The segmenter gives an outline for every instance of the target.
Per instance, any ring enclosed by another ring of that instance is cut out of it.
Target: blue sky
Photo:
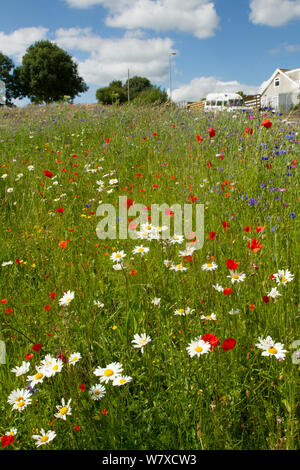
[[[5,2],[5,9],[1,10],[0,29],[0,51],[12,58],[16,65],[20,64],[27,47],[39,39],[50,39],[69,52],[77,62],[79,72],[89,86],[89,91],[76,98],[75,102],[95,103],[95,91],[115,79],[126,81],[128,68],[131,75],[146,76],[153,83],[169,91],[169,51],[176,51],[176,56],[172,58],[172,98],[177,101],[186,100],[197,101],[210,92],[243,90],[247,93],[257,92],[262,83],[269,78],[277,67],[288,68],[300,68],[300,37],[299,33],[300,11],[300,0],[50,0],[11,0]]]

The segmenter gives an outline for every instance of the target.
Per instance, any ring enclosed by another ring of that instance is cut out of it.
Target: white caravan
[[[207,95],[204,107],[205,111],[226,111],[230,112],[239,110],[246,109],[243,100],[241,96],[235,93],[211,93]]]

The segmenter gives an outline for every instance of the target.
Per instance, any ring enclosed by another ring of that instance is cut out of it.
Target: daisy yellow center
[[[282,278],[282,282],[286,282],[287,280],[287,279],[284,275]]]
[[[121,380],[120,378],[120,384],[122,384],[126,382],[126,379],[122,378]]]
[[[72,300],[69,296],[67,299],[68,303],[69,302]]]
[[[277,353],[277,349],[274,347],[270,347],[269,349],[268,347],[268,352],[271,354],[276,354]]]
[[[207,315],[206,317],[207,319],[211,319],[212,318],[211,315]]]
[[[56,370],[54,371],[58,370],[58,365],[55,365],[53,368],[53,370]]]
[[[24,397],[22,396],[18,397],[16,400],[17,402],[25,400],[24,399]]]
[[[115,256],[116,258],[120,258],[122,256],[120,254],[116,254]]]
[[[184,309],[179,309],[178,312],[180,313],[184,313]]]
[[[73,363],[74,362],[78,360],[78,357],[76,356],[72,358]]]
[[[147,230],[151,230],[151,226],[148,225],[146,228]]]
[[[139,252],[143,252],[145,250],[143,248],[139,248],[138,250]]]
[[[178,236],[174,236],[174,240],[178,240],[180,238]]]
[[[43,437],[42,435],[41,442],[43,442],[43,443],[48,441],[49,437],[46,435],[44,435]]]
[[[201,353],[203,349],[201,346],[197,346],[195,349],[195,350],[197,353]]]
[[[183,265],[182,264],[178,264],[177,267],[178,269],[182,269]]]
[[[113,375],[114,373],[112,369],[107,369],[106,371],[105,369],[104,375],[107,377],[109,377]]]
[[[212,267],[213,266],[212,263],[207,263],[206,267],[207,266],[208,267]]]
[[[38,380],[42,378],[43,376],[44,375],[40,372],[35,375],[35,380]]]
[[[68,412],[68,408],[66,407],[62,407],[60,411],[60,414],[63,415],[64,415]]]
[[[23,401],[19,401],[17,405],[19,407],[21,407],[25,405],[25,402]]]
[[[236,274],[233,274],[232,278],[233,276],[233,279],[237,279],[240,277]]]
[[[97,395],[101,394],[100,393],[100,390],[95,390],[94,394],[95,393]]]

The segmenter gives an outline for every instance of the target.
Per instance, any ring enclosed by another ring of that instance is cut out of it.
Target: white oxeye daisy
[[[30,382],[31,387],[33,387],[38,383],[42,383],[46,376],[44,372],[41,367],[37,366],[36,367],[37,372],[35,375],[31,376],[27,376],[27,381]]]
[[[11,428],[10,431],[5,434],[7,436],[15,436],[17,433],[17,429],[15,428]]]
[[[148,253],[149,251],[149,247],[145,247],[142,245],[138,246],[136,246],[132,251],[133,254],[141,254],[139,255],[144,256],[144,254]]]
[[[55,431],[49,430],[46,434],[43,428],[40,431],[40,435],[33,435],[32,437],[35,441],[36,439],[36,446],[38,447],[42,445],[46,444],[53,440],[56,436],[56,435]]]
[[[179,251],[179,255],[182,257],[192,256],[195,250],[195,248],[193,247],[185,247],[187,248],[183,251]]]
[[[294,277],[294,273],[293,275],[288,269],[284,270],[279,270],[278,273],[276,273],[273,275],[276,280],[277,283],[285,285],[287,283],[292,281]]]
[[[285,358],[285,353],[288,351],[283,349],[284,345],[281,343],[275,343],[273,339],[269,336],[265,339],[258,337],[259,341],[256,345],[258,348],[263,350],[262,355],[263,356],[274,356],[280,361],[284,360]]]
[[[99,400],[105,395],[106,391],[105,387],[104,386],[100,384],[96,384],[90,388],[89,393],[90,394],[92,399],[95,400]]]
[[[156,306],[160,306],[160,303],[161,299],[159,298],[154,297],[156,298],[152,299],[151,303],[155,305]]]
[[[6,262],[2,262],[1,266],[3,266],[3,267],[8,265],[12,265],[13,263],[13,261],[8,261]]]
[[[11,372],[13,372],[17,375],[15,376],[20,376],[28,372],[30,368],[30,363],[28,362],[23,361],[21,366],[16,366],[15,368],[11,369]]]
[[[58,413],[54,415],[57,419],[58,418],[65,420],[67,415],[71,415],[71,409],[70,404],[72,400],[73,399],[69,399],[68,403],[66,405],[64,398],[62,398],[61,403],[61,405],[57,405],[56,407],[58,411]]]
[[[164,265],[168,268],[172,268],[170,267],[174,266],[172,261],[170,260],[164,260]]]
[[[7,400],[8,403],[13,405],[13,409],[18,409],[16,410],[21,411],[32,402],[30,391],[23,389],[18,389],[13,391],[12,391]]]
[[[112,266],[114,270],[119,271],[121,271],[124,267],[125,266],[121,263],[117,263]]]
[[[211,346],[209,342],[206,342],[199,337],[196,338],[190,342],[189,346],[186,348],[190,357],[199,356],[210,352],[210,350]]]
[[[241,282],[245,280],[246,276],[244,273],[238,273],[234,271],[230,271],[230,275],[226,277],[230,278],[232,283],[238,282],[237,283]]]
[[[275,286],[274,289],[273,287],[269,293],[267,293],[267,296],[272,298],[275,299],[280,296],[281,296],[281,295]]]
[[[185,271],[188,269],[185,267],[180,263],[176,265],[172,265],[170,268],[170,270],[181,271]]]
[[[122,375],[115,377],[114,381],[113,382],[113,386],[120,386],[124,385],[132,380],[132,377],[128,376],[120,376]]]
[[[118,183],[118,179],[111,179],[110,181],[109,179],[109,184],[112,185],[113,184],[117,184]]]
[[[181,235],[174,234],[172,238],[171,236],[169,239],[169,242],[172,244],[176,244],[176,243],[180,244],[184,241],[184,237],[185,236]]]
[[[46,377],[51,377],[58,373],[62,371],[63,365],[64,365],[62,360],[60,359],[56,359],[52,362],[53,363],[46,366],[44,366],[43,371],[45,373]]]
[[[223,292],[223,287],[221,285],[217,284],[212,286],[214,287],[213,288],[219,292]]]
[[[68,291],[67,291],[59,301],[59,305],[63,306],[67,306],[74,298],[74,292]]]
[[[29,171],[33,171],[34,170],[34,166],[32,165],[30,165],[27,167]]]
[[[123,259],[126,255],[123,250],[121,251],[113,252],[111,256],[110,257],[111,260],[118,263]]]
[[[99,367],[95,369],[94,374],[95,375],[100,377],[100,382],[108,383],[109,381],[113,381],[116,376],[120,375],[123,371],[123,367],[121,363],[114,362],[109,364],[104,368]]]
[[[240,309],[236,309],[232,308],[231,311],[227,312],[231,315],[235,315],[240,313]]]
[[[212,261],[211,263],[206,263],[202,265],[202,270],[211,271],[212,271],[218,268],[218,265]]]
[[[137,348],[141,348],[141,352],[143,353],[143,349],[145,345],[151,341],[151,338],[144,333],[140,334],[142,335],[136,334],[134,336],[134,340],[131,341],[134,347]]]
[[[183,316],[188,315],[194,312],[195,310],[196,309],[192,309],[189,307],[185,308],[187,309],[182,309],[182,308],[175,310],[174,315],[178,315]]]
[[[201,315],[201,319],[211,321],[217,321],[217,318],[215,313],[211,313],[210,315]]]
[[[69,358],[69,364],[73,364],[73,365],[77,363],[81,358],[81,354],[77,352],[73,353],[72,353]]]
[[[8,188],[7,191],[7,193],[10,193],[14,191],[14,188]]]

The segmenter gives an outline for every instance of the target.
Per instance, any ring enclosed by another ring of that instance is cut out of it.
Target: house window
[[[275,88],[276,87],[280,85],[280,78],[278,77],[276,79],[275,77],[274,83]]]

